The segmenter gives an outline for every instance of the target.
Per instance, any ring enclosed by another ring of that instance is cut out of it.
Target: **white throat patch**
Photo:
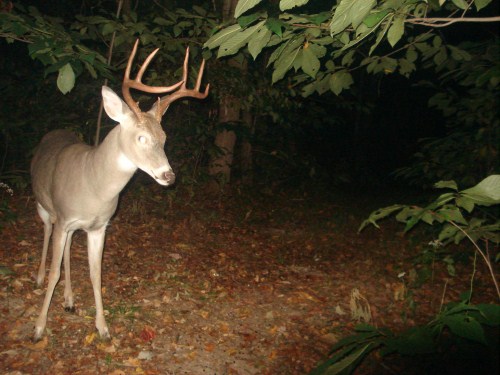
[[[130,172],[135,171],[137,168],[137,166],[128,158],[122,153],[120,153],[118,159],[118,163],[119,169],[123,171]]]

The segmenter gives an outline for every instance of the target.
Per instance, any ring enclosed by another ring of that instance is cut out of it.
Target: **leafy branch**
[[[365,66],[370,74],[386,74],[399,73],[407,77],[416,69],[415,63],[420,56],[424,60],[431,60],[439,67],[449,57],[462,59],[467,55],[447,52],[455,46],[445,46],[434,30],[457,22],[499,22],[500,17],[464,17],[474,4],[477,12],[491,4],[491,0],[440,0],[436,1],[404,0],[399,1],[351,0],[332,1],[330,10],[315,14],[307,14],[307,0],[283,0],[279,2],[280,13],[277,17],[269,14],[263,0],[239,0],[235,12],[236,23],[221,26],[204,45],[208,50],[217,50],[217,58],[233,55],[246,49],[255,60],[266,48],[272,52],[269,56],[267,65],[273,69],[272,82],[277,82],[289,74],[295,88],[300,86],[304,97],[316,92],[320,94],[330,91],[337,95],[351,86],[354,81],[351,72]],[[376,49],[387,42],[393,50],[403,40],[405,45],[379,57],[374,54]],[[433,28],[423,34],[414,28],[418,25],[428,26]],[[365,57],[361,62],[354,55],[354,46],[357,53],[366,49]],[[429,42],[413,42],[424,35],[428,38]],[[296,6],[305,13],[291,13]],[[449,17],[440,17],[445,11]],[[432,17],[432,13],[437,13],[438,17]],[[388,57],[398,54],[399,58]],[[258,9],[252,12],[259,5]]]
[[[379,229],[378,221],[391,215],[397,213],[396,220],[406,224],[404,229],[406,233],[422,221],[432,226],[437,222],[443,225],[438,236],[438,240],[445,245],[453,242],[457,244],[467,237],[484,260],[490,272],[499,300],[500,300],[500,291],[491,260],[478,244],[477,240],[490,241],[496,244],[500,244],[500,220],[496,216],[491,223],[487,219],[472,217],[468,220],[464,217],[463,213],[471,214],[477,206],[492,206],[500,204],[500,175],[490,175],[475,186],[465,190],[459,191],[454,181],[440,181],[434,187],[452,189],[456,192],[442,194],[433,202],[424,208],[416,206],[404,205],[394,205],[374,211],[360,226],[359,231],[371,224]]]

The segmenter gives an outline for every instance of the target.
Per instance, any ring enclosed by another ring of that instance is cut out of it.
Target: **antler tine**
[[[122,93],[125,101],[134,112],[139,119],[143,115],[137,102],[134,101],[130,93],[130,87],[144,92],[158,94],[171,92],[183,85],[183,80],[171,86],[163,86],[159,87],[149,86],[142,83],[142,77],[149,64],[159,50],[159,47],[150,53],[142,65],[135,79],[134,80],[130,79],[130,75],[132,64],[136,54],[139,42],[137,38],[129,58],[125,72],[122,87]]]
[[[134,101],[130,93],[130,86],[131,88],[130,81],[131,83],[130,77],[131,67],[137,51],[139,39],[137,39],[130,55],[128,61],[124,75],[122,86],[122,94],[125,101],[139,119],[141,116],[141,111],[138,103]]]
[[[181,88],[177,91],[169,95],[162,97],[158,105],[160,107],[159,114],[163,115],[168,108],[171,103],[181,98],[186,97],[190,97],[194,98],[203,99],[208,96],[209,90],[210,85],[208,83],[204,92],[200,92],[201,81],[202,81],[205,64],[205,60],[202,61],[194,89],[187,89],[186,85],[188,76],[189,50],[189,46],[186,50],[186,53],[183,65],[183,70],[182,83]]]

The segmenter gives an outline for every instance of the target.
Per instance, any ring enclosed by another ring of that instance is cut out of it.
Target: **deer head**
[[[138,48],[138,40],[137,40],[129,58],[125,72],[122,87],[123,100],[110,88],[103,86],[102,92],[104,107],[109,117],[120,124],[119,147],[119,168],[129,171],[139,168],[150,175],[161,185],[171,185],[176,179],[164,151],[166,136],[161,126],[161,119],[171,103],[180,98],[189,97],[202,99],[208,96],[209,84],[202,93],[200,87],[203,74],[205,61],[202,62],[194,89],[187,89],[186,85],[188,72],[189,48],[186,52],[183,68],[182,80],[170,86],[158,87],[149,86],[142,83],[142,77],[149,64],[159,49],[155,49],[147,58],[141,67],[135,79],[130,78],[131,67]],[[143,92],[157,94],[172,93],[158,99],[149,111],[145,112],[141,111],[138,103],[133,100],[129,89],[135,89]]]

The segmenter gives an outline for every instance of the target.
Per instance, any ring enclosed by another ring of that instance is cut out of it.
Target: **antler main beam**
[[[188,89],[186,85],[188,78],[189,49],[189,47],[186,49],[186,53],[183,66],[183,76],[180,82],[180,89],[172,94],[165,96],[159,101],[158,107],[158,112],[160,116],[165,113],[171,103],[181,98],[186,97],[190,97],[194,98],[203,99],[207,97],[209,93],[209,89],[210,85],[208,83],[204,92],[200,92],[201,81],[202,81],[205,64],[205,60],[202,61],[198,74],[198,75],[194,89]]]
[[[135,102],[130,93],[131,88],[139,90],[144,92],[158,94],[172,92],[185,83],[182,80],[175,84],[170,86],[157,87],[145,85],[142,81],[142,77],[149,64],[160,48],[158,48],[151,52],[142,65],[135,79],[130,79],[130,74],[132,66],[138,47],[139,39],[137,39],[130,55],[124,76],[122,87],[122,93],[125,101],[134,112],[138,118],[141,118],[142,112],[137,102]]]

